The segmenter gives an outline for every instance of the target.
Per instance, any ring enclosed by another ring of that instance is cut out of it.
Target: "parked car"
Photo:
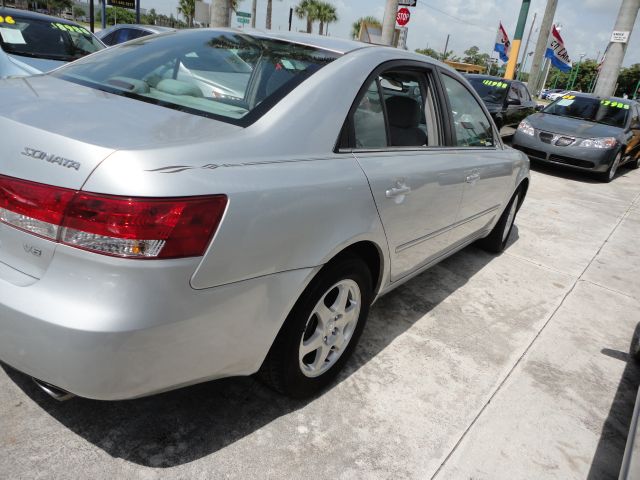
[[[372,301],[474,241],[494,252],[503,251],[529,184],[529,161],[523,153],[503,145],[482,101],[455,70],[418,54],[344,40],[289,33],[244,33],[227,30],[194,29],[135,40],[41,76],[0,82],[0,125],[5,153],[0,168],[0,360],[37,379],[51,392],[109,400],[137,397],[226,376],[256,374],[279,391],[295,397],[309,396],[331,383],[357,344]],[[157,71],[184,58],[210,58],[211,50],[231,50],[253,66],[241,102],[202,93],[198,84],[171,76],[159,79]]]
[[[551,94],[559,93],[563,91],[562,89],[543,89],[540,93],[540,98],[543,99],[548,99],[548,96]]]
[[[85,28],[73,22],[64,19],[22,10],[0,7],[0,78],[12,76],[23,76],[41,73],[51,70],[72,61],[105,48],[104,44]]]
[[[598,172],[603,181],[609,182],[614,178],[619,166],[626,164],[633,168],[640,167],[640,108],[638,102],[614,97],[602,98],[588,94],[567,94],[543,110],[529,117],[520,124],[512,142],[513,147],[526,153],[530,158],[541,161],[570,167],[575,169]]]
[[[514,130],[505,130],[505,127],[516,128],[520,121],[536,111],[537,105],[531,96],[526,86],[522,82],[484,75],[470,74],[465,76],[485,103],[493,119],[502,134],[512,135]]]
[[[566,95],[578,94],[582,92],[576,92],[568,90],[560,90],[556,92],[552,92],[548,94],[547,95],[546,99],[551,101],[555,101],[560,98]]]
[[[138,38],[159,33],[175,31],[174,28],[152,25],[124,24],[118,24],[100,31],[95,34],[104,44],[110,46],[126,42]]]

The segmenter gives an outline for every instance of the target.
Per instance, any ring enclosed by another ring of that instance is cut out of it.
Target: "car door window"
[[[478,102],[468,89],[462,83],[447,75],[443,75],[443,82],[449,99],[450,109],[452,119],[455,133],[454,145],[461,147],[494,147],[495,143],[492,126],[491,122]]]
[[[101,39],[102,42],[107,45],[110,46],[115,44],[115,37],[117,32],[112,32]]]
[[[520,96],[518,93],[517,88],[515,84],[511,84],[511,85],[508,92],[508,100],[520,100]]]
[[[421,72],[398,70],[392,70],[382,74],[370,83],[353,116],[355,148],[412,147],[410,148],[432,146],[439,144],[439,138],[435,112],[435,104],[425,74]]]
[[[122,43],[142,36],[146,33],[137,29],[123,28],[118,31],[116,38],[116,43]]]

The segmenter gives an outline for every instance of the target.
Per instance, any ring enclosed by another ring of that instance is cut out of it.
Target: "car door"
[[[487,229],[501,212],[512,184],[514,173],[514,167],[497,136],[495,129],[480,101],[464,84],[447,72],[443,72],[442,81],[447,99],[454,137],[449,148],[449,163],[462,169],[465,183],[462,201],[455,224],[448,241],[453,244],[469,242],[487,230]]]
[[[516,87],[520,97],[521,101],[522,107],[518,120],[518,124],[524,119],[530,115],[536,112],[536,104],[533,100],[527,88],[523,83],[517,82]]]
[[[631,117],[629,125],[629,131],[631,138],[627,142],[626,155],[628,155],[632,161],[636,159],[640,158],[640,106],[634,105],[631,110]]]
[[[442,155],[445,141],[441,108],[437,100],[441,92],[433,71],[420,62],[413,64],[402,63],[377,72],[367,81],[355,103],[349,118],[351,150],[367,177],[388,240],[391,262],[391,280],[396,281],[416,269],[438,258],[448,247],[450,230],[455,220],[462,196],[464,182],[462,172],[458,166],[450,164],[447,155]]]

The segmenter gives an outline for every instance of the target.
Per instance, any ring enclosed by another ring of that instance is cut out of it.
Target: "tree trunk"
[[[266,23],[266,29],[269,30],[272,28],[272,8],[273,0],[268,0],[267,2]]]
[[[224,27],[230,27],[230,20],[231,0],[215,0],[211,8],[211,26],[215,28]]]
[[[252,2],[251,19],[251,24],[250,22],[251,28],[256,28],[256,22],[257,4],[257,0],[253,0]]]
[[[324,33],[324,21],[320,21],[319,28],[319,35],[321,35],[321,37]]]
[[[312,33],[313,27],[313,23],[310,17],[308,15],[307,18],[307,33]]]

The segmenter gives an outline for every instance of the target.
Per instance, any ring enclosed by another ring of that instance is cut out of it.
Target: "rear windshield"
[[[499,80],[476,78],[468,78],[468,80],[481,98],[485,102],[501,104],[503,103],[508,90],[509,84],[503,81]]]
[[[574,118],[621,128],[625,127],[630,110],[630,105],[617,99],[605,99],[577,96],[569,94],[563,96],[547,107],[543,111],[544,113],[561,116]]]
[[[23,18],[19,16],[0,16],[0,46],[6,53],[23,56],[64,61],[72,61],[104,48],[102,44],[85,28],[73,24],[47,21],[37,19]]]
[[[205,30],[192,30],[178,33],[169,33],[143,38],[110,48],[95,56],[67,66],[52,74],[64,79],[98,89],[175,109],[219,119],[240,125],[245,125],[256,119],[305,79],[340,55],[335,53],[307,46],[256,37],[240,33]]]

